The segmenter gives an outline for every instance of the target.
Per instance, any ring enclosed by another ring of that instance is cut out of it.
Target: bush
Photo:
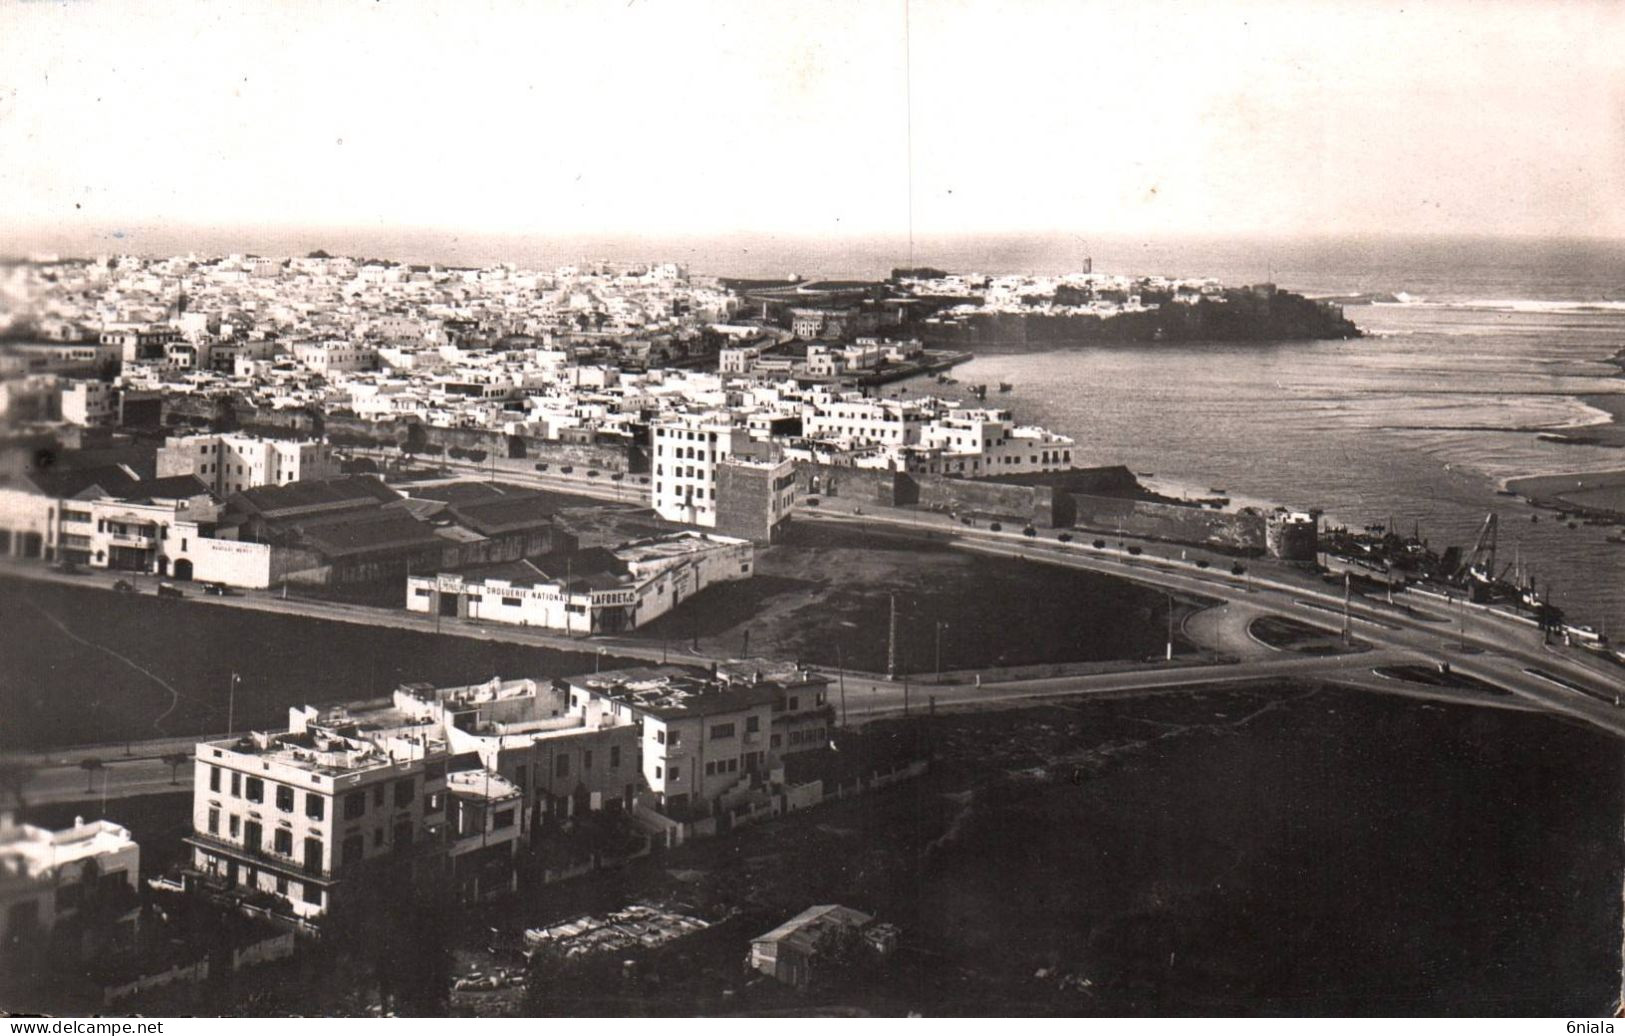
[[[1058,535],[1059,542],[1066,543],[1072,542],[1073,536],[1069,533],[1064,532]]]
[[[1239,563],[1232,564],[1231,571],[1232,575],[1240,576],[1245,574],[1246,570],[1245,566]]]
[[[619,482],[625,479],[624,473],[616,472],[610,476],[613,481]]]
[[[807,497],[805,500],[806,505],[815,507],[820,505],[819,497]]]
[[[1205,559],[1197,559],[1195,565],[1200,569],[1206,569],[1210,567],[1210,562]]]
[[[1028,525],[1022,529],[1022,534],[1027,537],[1036,537],[1036,531],[1035,527]]]
[[[1093,548],[1098,550],[1106,548],[1106,542],[1102,539],[1095,539],[1091,544]]]
[[[473,462],[478,463],[483,462],[489,455],[487,450],[476,448],[465,449],[463,453],[465,458]]]
[[[1143,549],[1138,546],[1129,546],[1126,551],[1132,556],[1138,556],[1143,553]]]
[[[998,532],[1002,531],[1002,525],[998,522],[993,522],[989,524],[989,529],[994,532]]]

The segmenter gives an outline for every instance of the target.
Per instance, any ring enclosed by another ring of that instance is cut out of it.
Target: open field
[[[485,640],[156,598],[60,584],[0,579],[0,719],[0,750],[40,749],[69,744],[224,731],[227,725],[229,680],[234,671],[242,677],[235,696],[235,727],[283,726],[288,706],[385,695],[403,680],[451,684],[500,677],[568,675],[594,669],[596,655]],[[606,666],[623,661],[605,657]]]
[[[959,550],[917,535],[905,537],[879,530],[806,521],[792,523],[783,541],[759,550],[754,578],[710,588],[683,604],[679,610],[643,628],[637,636],[687,645],[697,636],[701,649],[742,655],[748,633],[749,653],[807,660],[818,664],[885,672],[890,598],[897,595],[899,671],[924,675],[936,671],[936,623],[942,622],[941,667],[947,671],[989,667],[1161,657],[1166,645],[1168,600],[1164,593],[1109,576]]]

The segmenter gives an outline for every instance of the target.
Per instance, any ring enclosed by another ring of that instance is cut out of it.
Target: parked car
[[[129,593],[136,592],[136,587],[129,580],[119,579],[113,584],[112,589],[118,592]]]
[[[201,584],[203,592],[207,595],[218,596],[229,596],[234,594],[233,589],[225,584],[218,582],[207,582]]]
[[[179,588],[169,583],[160,582],[157,587],[156,594],[161,597],[180,598],[184,597],[183,591]]]
[[[63,574],[72,575],[77,575],[82,573],[83,571],[77,563],[71,560],[63,560],[56,566],[57,570]]]

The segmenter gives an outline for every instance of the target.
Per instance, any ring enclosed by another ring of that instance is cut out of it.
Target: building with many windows
[[[675,412],[665,414],[651,425],[653,475],[651,486],[652,507],[666,520],[715,529],[723,533],[753,540],[771,540],[794,509],[796,495],[793,465],[772,442],[756,439],[734,416],[726,412]]]
[[[157,473],[160,477],[190,474],[196,476],[222,498],[232,493],[267,485],[283,485],[300,481],[318,481],[340,477],[341,469],[332,449],[319,441],[267,439],[243,434],[201,434],[168,437],[157,453]]]
[[[710,674],[679,666],[642,667],[572,677],[567,681],[572,709],[584,709],[597,702],[612,717],[638,723],[642,774],[657,809],[673,817],[700,816],[761,791],[770,772],[785,752],[826,747],[832,712],[825,699],[828,680],[804,670],[745,661]],[[793,730],[796,744],[788,743]]]
[[[436,723],[414,718],[386,703],[322,709],[307,706],[289,709],[289,730],[202,742],[196,748],[190,878],[206,886],[272,895],[297,917],[311,917],[328,911],[350,881],[367,880],[368,870],[399,867],[412,874],[444,864],[449,748]]]

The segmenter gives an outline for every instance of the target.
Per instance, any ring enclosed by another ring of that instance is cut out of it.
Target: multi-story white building
[[[81,914],[96,916],[96,925],[111,924],[111,932],[80,932],[84,936],[109,935],[116,941],[133,940],[139,911],[140,849],[126,828],[105,820],[86,823],[79,819],[69,828],[55,831],[15,822],[10,813],[0,812],[0,964],[15,954],[33,954],[48,948],[53,934],[72,931]]]
[[[638,762],[638,733],[631,716],[617,716],[601,703],[573,702],[564,688],[530,679],[503,680],[495,678],[483,684],[437,689],[424,684],[404,684],[394,695],[395,706],[408,715],[437,724],[457,757],[475,753],[486,770],[517,787],[525,811],[536,829],[557,819],[606,808],[630,809],[641,789]]]
[[[650,431],[653,445],[651,495],[653,508],[666,520],[710,528],[755,540],[770,538],[793,511],[796,498],[792,463],[771,443],[753,439],[738,417],[727,411],[686,412],[674,410],[655,420]]]
[[[162,477],[192,474],[220,496],[264,485],[282,485],[299,481],[318,481],[339,477],[341,470],[332,448],[319,441],[267,439],[243,434],[201,434],[169,437],[157,453],[157,474]]]
[[[598,702],[614,717],[636,720],[640,731],[642,776],[658,807],[670,816],[701,815],[762,784],[773,764],[787,752],[826,747],[832,711],[825,700],[827,680],[804,670],[745,662],[710,676],[677,666],[644,667],[572,677],[567,681],[574,709]]]
[[[95,380],[77,379],[62,384],[60,404],[62,418],[65,423],[81,426],[92,427],[116,424],[119,418],[119,397],[117,388],[109,383]]]
[[[184,550],[177,525],[214,522],[221,507],[194,476],[179,476],[140,482],[119,496],[88,501],[89,521],[82,520],[83,503],[73,508],[72,522],[85,529],[87,563],[94,567],[166,575],[171,574],[171,561],[177,552]],[[65,507],[63,517],[65,535],[70,517]]]
[[[936,414],[923,403],[912,401],[846,398],[804,404],[802,411],[803,434],[809,438],[845,440],[858,445],[906,446],[919,443],[924,430]]]
[[[289,709],[289,730],[204,742],[197,745],[194,788],[191,877],[205,884],[272,894],[295,916],[308,917],[326,912],[349,880],[362,880],[369,866],[395,862],[413,871],[439,866],[444,861],[448,748],[437,723],[415,718],[390,706],[319,709],[307,706]]]
[[[716,465],[731,452],[735,425],[732,416],[725,412],[673,412],[658,418],[651,427],[654,473],[651,485],[653,507],[662,518],[687,524],[714,527],[716,523]]]
[[[325,375],[342,372],[370,369],[377,365],[377,353],[374,347],[358,343],[339,341],[325,342],[302,342],[294,344],[291,351],[294,358],[301,366],[314,373]]]

